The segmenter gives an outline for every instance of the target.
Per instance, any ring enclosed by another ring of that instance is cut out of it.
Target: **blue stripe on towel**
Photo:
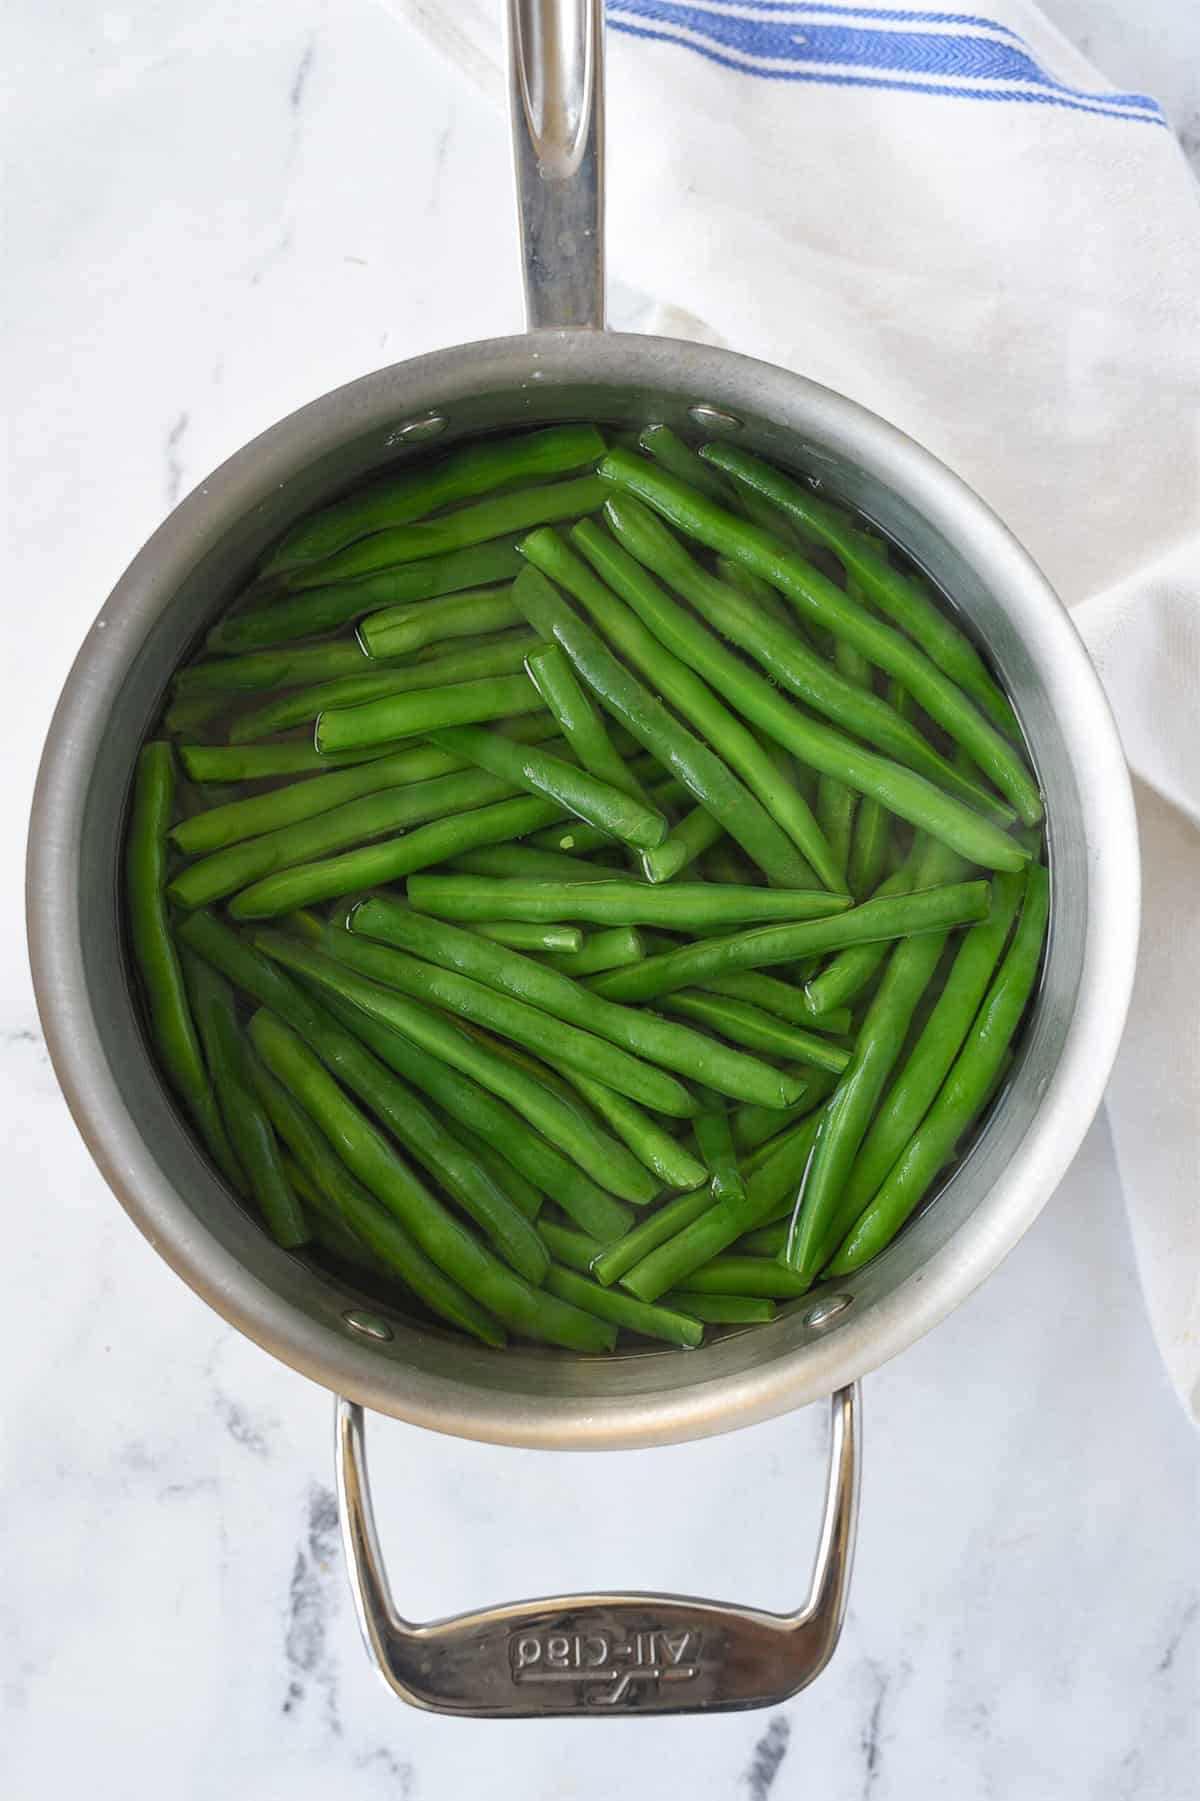
[[[676,44],[745,75],[768,79],[913,91],[959,98],[1055,105],[1109,117],[1166,123],[1156,102],[1147,95],[1076,90],[1054,79],[1035,61],[1027,45],[1008,29],[973,15],[808,5],[796,0],[737,0],[738,12],[723,12],[677,0],[606,0],[610,25],[628,35]],[[975,29],[931,31],[880,28],[881,21],[962,26]],[[959,78],[975,83],[970,87],[951,85]],[[828,14],[837,14],[838,24],[822,22]]]

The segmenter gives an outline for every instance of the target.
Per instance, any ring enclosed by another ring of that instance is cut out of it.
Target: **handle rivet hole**
[[[392,430],[387,437],[387,447],[391,448],[403,443],[420,442],[436,437],[446,430],[449,421],[445,416],[432,412],[403,423]]]
[[[802,1317],[802,1324],[809,1329],[818,1330],[826,1326],[850,1305],[853,1297],[848,1293],[828,1295],[808,1309]]]
[[[737,417],[706,403],[701,402],[688,407],[688,415],[692,421],[703,428],[724,431],[734,431],[742,429],[742,421]]]
[[[342,1316],[347,1327],[355,1334],[380,1342],[391,1342],[394,1336],[391,1326],[380,1317],[363,1309],[351,1309],[344,1312]]]

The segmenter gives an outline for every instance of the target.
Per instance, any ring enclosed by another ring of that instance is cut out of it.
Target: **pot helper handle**
[[[605,322],[603,163],[603,21],[601,0],[508,0],[509,87],[517,199],[528,329],[547,328],[603,329]]]
[[[463,1717],[537,1717],[720,1712],[780,1704],[816,1678],[834,1653],[844,1618],[854,1550],[861,1451],[860,1396],[857,1382],[832,1395],[828,1479],[822,1524],[808,1600],[797,1612],[779,1614],[711,1600],[652,1593],[584,1593],[513,1602],[428,1623],[407,1622],[392,1601],[375,1531],[365,1455],[363,1410],[341,1397],[336,1403],[336,1468],[342,1536],[357,1616],[369,1654],[388,1686],[406,1702],[431,1711]]]

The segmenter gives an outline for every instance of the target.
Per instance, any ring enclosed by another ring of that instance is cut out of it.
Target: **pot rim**
[[[106,1181],[155,1250],[226,1320],[293,1368],[364,1405],[443,1433],[538,1448],[628,1448],[704,1436],[773,1417],[844,1386],[897,1354],[940,1321],[994,1269],[1037,1216],[1073,1158],[1099,1104],[1123,1029],[1135,967],[1139,909],[1137,833],[1128,773],[1107,699],[1071,619],[1031,559],[987,505],[930,453],[859,405],[798,375],[729,351],[674,340],[614,333],[555,331],[457,346],[368,374],[300,408],[233,454],[179,505],[136,556],[100,611],[72,667],[47,735],[31,815],[27,872],[27,918],[34,987],[49,1053],[73,1117]],[[109,1071],[84,979],[76,857],[91,768],[116,693],[158,609],[231,524],[318,455],[452,399],[487,381],[529,387],[532,422],[540,385],[589,379],[679,391],[682,367],[688,390],[714,406],[778,417],[788,403],[806,415],[806,429],[851,442],[864,464],[886,465],[885,481],[968,555],[990,586],[1021,604],[1023,633],[1049,686],[1071,715],[1070,737],[1086,756],[1088,776],[1080,795],[1088,857],[1088,914],[1083,964],[1072,1022],[1034,1120],[1003,1173],[946,1242],[899,1285],[834,1318],[819,1337],[752,1370],[706,1375],[698,1351],[695,1382],[662,1395],[529,1398],[391,1364],[368,1345],[315,1323],[236,1259],[170,1186],[130,1118]]]

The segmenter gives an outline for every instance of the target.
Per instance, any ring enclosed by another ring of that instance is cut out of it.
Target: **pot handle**
[[[336,1404],[336,1471],[342,1537],[358,1621],[370,1656],[389,1687],[405,1701],[430,1711],[466,1717],[535,1717],[718,1712],[779,1704],[813,1681],[829,1662],[839,1638],[847,1600],[857,1521],[861,1438],[859,1385],[855,1382],[832,1395],[829,1466],[822,1526],[808,1600],[797,1612],[777,1614],[714,1601],[651,1593],[574,1594],[510,1603],[420,1625],[403,1620],[393,1605],[375,1531],[366,1463],[362,1407],[339,1397]]]
[[[509,82],[517,196],[528,328],[603,328],[605,321],[603,210],[603,0],[508,0]]]

